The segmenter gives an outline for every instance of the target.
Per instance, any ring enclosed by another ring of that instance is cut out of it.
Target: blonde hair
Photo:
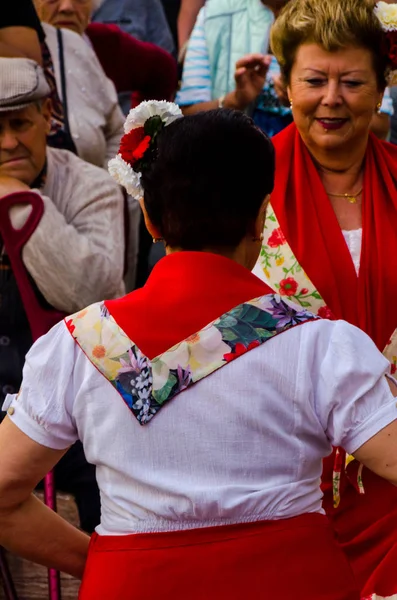
[[[379,89],[384,89],[386,82],[385,74],[388,64],[387,56],[382,50],[384,38],[380,23],[374,13],[375,0],[290,0],[278,17],[271,31],[271,48],[280,65],[285,79],[288,83],[298,47],[305,43],[315,43],[321,46],[329,53],[348,46],[362,47],[371,51],[374,59],[374,67],[378,80]]]

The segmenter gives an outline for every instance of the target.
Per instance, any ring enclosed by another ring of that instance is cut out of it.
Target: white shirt
[[[362,228],[354,230],[341,230],[351,255],[355,268],[357,275],[359,274],[360,262],[361,258],[362,240],[362,235],[363,231]]]
[[[66,81],[66,89],[68,104],[68,113],[71,132],[78,154],[82,159],[95,165],[107,169],[108,161],[118,153],[120,140],[123,134],[124,117],[118,103],[118,99],[115,87],[111,80],[107,78],[93,49],[84,41],[83,37],[72,31],[62,28]],[[58,93],[62,98],[62,88],[56,28],[46,23],[42,23],[54,67]]]
[[[88,461],[96,465],[102,505],[102,517],[97,532],[104,535],[175,530],[267,519],[280,519],[310,512],[322,512],[320,484],[323,458],[331,453],[331,445],[342,446],[351,454],[397,417],[397,407],[384,376],[390,365],[363,332],[343,321],[318,320],[288,330],[225,366],[178,395],[145,426],[141,426],[117,392],[87,359],[62,322],[36,343],[27,356],[20,396],[7,396],[4,408],[13,405],[12,421],[34,441],[54,449],[66,448],[78,438],[82,440]]]

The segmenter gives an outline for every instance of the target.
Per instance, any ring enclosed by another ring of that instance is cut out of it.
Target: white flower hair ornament
[[[386,2],[381,1],[376,4],[374,11],[376,16],[380,22],[384,35],[384,46],[383,51],[389,60],[389,66],[386,73],[387,82],[389,86],[397,85],[397,4],[389,4]]]
[[[119,152],[115,158],[109,161],[108,166],[109,173],[120,185],[124,186],[128,194],[136,199],[143,197],[144,190],[141,183],[142,169],[152,161],[156,138],[162,129],[183,116],[181,110],[176,104],[164,101],[144,101],[135,108],[131,110],[124,125],[125,135],[121,138]]]

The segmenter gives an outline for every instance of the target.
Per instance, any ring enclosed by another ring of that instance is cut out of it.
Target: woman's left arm
[[[12,552],[34,562],[66,572],[78,578],[82,577],[86,560],[90,537],[74,527],[46,506],[32,494],[37,484],[54,466],[67,450],[53,450],[35,442],[21,431],[7,416],[0,426],[0,544]]]

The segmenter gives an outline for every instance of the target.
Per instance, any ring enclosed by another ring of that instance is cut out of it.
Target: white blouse
[[[55,449],[65,449],[78,438],[82,440],[88,461],[96,465],[102,505],[101,523],[97,529],[100,535],[175,530],[267,519],[281,519],[309,512],[322,512],[320,482],[323,458],[331,453],[331,445],[342,446],[351,454],[397,417],[396,399],[392,396],[385,377],[389,364],[364,332],[342,321],[318,320],[288,330],[225,366],[178,395],[147,425],[141,426],[117,392],[84,355],[62,322],[35,343],[27,357],[20,396],[7,396],[4,408],[14,407],[9,414],[15,425],[36,442]]]
[[[123,134],[124,117],[119,106],[115,87],[111,80],[105,74],[93,49],[84,41],[83,37],[72,31],[66,29],[62,29],[66,78],[66,88],[68,103],[68,113],[71,132],[79,157],[97,166],[107,169],[107,162],[118,153],[120,140]],[[54,66],[58,93],[62,98],[62,91],[57,34],[54,27],[46,23],[42,24]]]
[[[361,257],[362,239],[362,228],[359,229],[346,231],[347,230],[341,230],[351,255],[355,268],[357,275],[359,274],[360,262]]]

